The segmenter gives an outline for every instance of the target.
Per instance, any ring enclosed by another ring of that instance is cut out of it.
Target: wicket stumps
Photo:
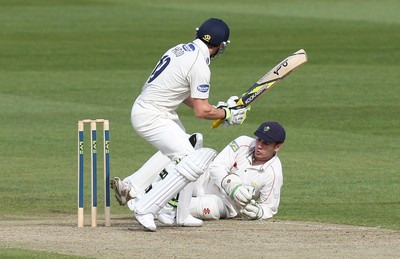
[[[84,124],[90,124],[91,154],[91,227],[97,227],[97,128],[96,130],[97,123],[103,124],[103,130],[104,172],[104,198],[105,204],[104,208],[105,214],[105,226],[110,226],[110,175],[109,138],[109,121],[104,119],[99,119],[93,120],[87,119],[78,121],[78,227],[84,227]]]

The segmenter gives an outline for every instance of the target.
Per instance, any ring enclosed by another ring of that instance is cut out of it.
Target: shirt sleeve
[[[194,98],[204,99],[208,99],[209,98],[210,88],[210,82],[211,72],[209,67],[201,57],[197,57],[197,58],[191,69],[188,75],[188,80],[190,84],[191,97]]]
[[[209,169],[211,178],[215,183],[220,185],[221,181],[227,174],[231,173],[235,173],[237,169],[235,167],[237,162],[238,156],[245,156],[248,154],[243,149],[247,150],[248,145],[253,141],[253,139],[245,136],[241,136],[232,141],[221,151],[210,165]]]
[[[219,188],[223,178],[229,173],[235,162],[235,155],[230,145],[235,141],[232,141],[229,145],[224,148],[217,156],[210,165],[209,169],[210,175],[210,177],[214,183],[216,183]]]

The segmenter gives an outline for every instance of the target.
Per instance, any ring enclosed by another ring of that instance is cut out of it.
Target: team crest
[[[263,130],[264,133],[268,132],[270,129],[270,127],[269,126],[265,126]]]
[[[204,35],[203,37],[203,41],[204,40],[208,42],[211,40],[211,36],[207,34],[208,35]]]

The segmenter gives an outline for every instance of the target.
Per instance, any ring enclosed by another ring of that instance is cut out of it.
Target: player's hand
[[[237,103],[237,102],[239,99],[239,97],[237,96],[233,96],[229,97],[229,98],[226,103],[227,103],[227,107],[229,108],[233,108],[238,106]]]
[[[228,106],[227,102],[219,101],[215,107],[218,109],[223,109],[228,107]]]
[[[234,125],[239,125],[243,123],[246,118],[247,114],[247,110],[248,112],[250,110],[250,106],[235,106],[237,107],[229,108],[230,107],[224,108],[225,112],[224,124],[229,124],[225,126]]]
[[[220,109],[227,108],[232,108],[237,106],[236,102],[239,100],[239,97],[235,96],[231,96],[226,102],[220,101],[218,103],[216,107],[216,108]]]
[[[239,97],[237,96],[231,96],[226,102],[222,101],[219,101],[217,105],[216,104],[216,108],[221,108],[219,109],[228,108],[232,108],[237,107],[237,102],[239,99]]]
[[[253,200],[251,200],[251,202],[245,205],[240,211],[244,219],[254,220],[259,219],[261,219],[263,216],[263,210],[261,206]]]
[[[242,206],[244,206],[250,202],[252,198],[253,194],[253,188],[249,186],[244,186],[239,176],[235,174],[229,174],[222,179],[221,185],[225,192],[236,202]]]
[[[247,111],[250,110],[250,107],[240,106],[237,105],[237,101],[239,100],[239,96],[232,96],[226,101],[228,102],[219,101],[216,107],[217,108],[226,110],[225,111],[225,118],[223,119],[223,123],[225,127],[229,127],[231,125],[235,125],[242,124],[246,117]]]
[[[250,188],[247,186],[245,186],[241,185],[234,189],[230,196],[238,203],[242,206],[244,206],[248,203],[249,203],[252,198],[252,188]]]

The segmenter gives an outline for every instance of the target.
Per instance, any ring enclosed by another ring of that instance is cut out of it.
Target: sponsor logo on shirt
[[[183,49],[186,51],[189,51],[190,52],[195,50],[195,45],[191,43],[183,45]]]
[[[172,53],[174,53],[176,57],[182,56],[184,54],[184,50],[180,47],[179,46],[175,48],[172,50]]]
[[[200,85],[198,86],[197,87],[198,91],[205,93],[206,92],[209,90],[209,85]]]
[[[229,145],[232,149],[235,153],[239,148],[239,145],[234,141],[232,141]]]

